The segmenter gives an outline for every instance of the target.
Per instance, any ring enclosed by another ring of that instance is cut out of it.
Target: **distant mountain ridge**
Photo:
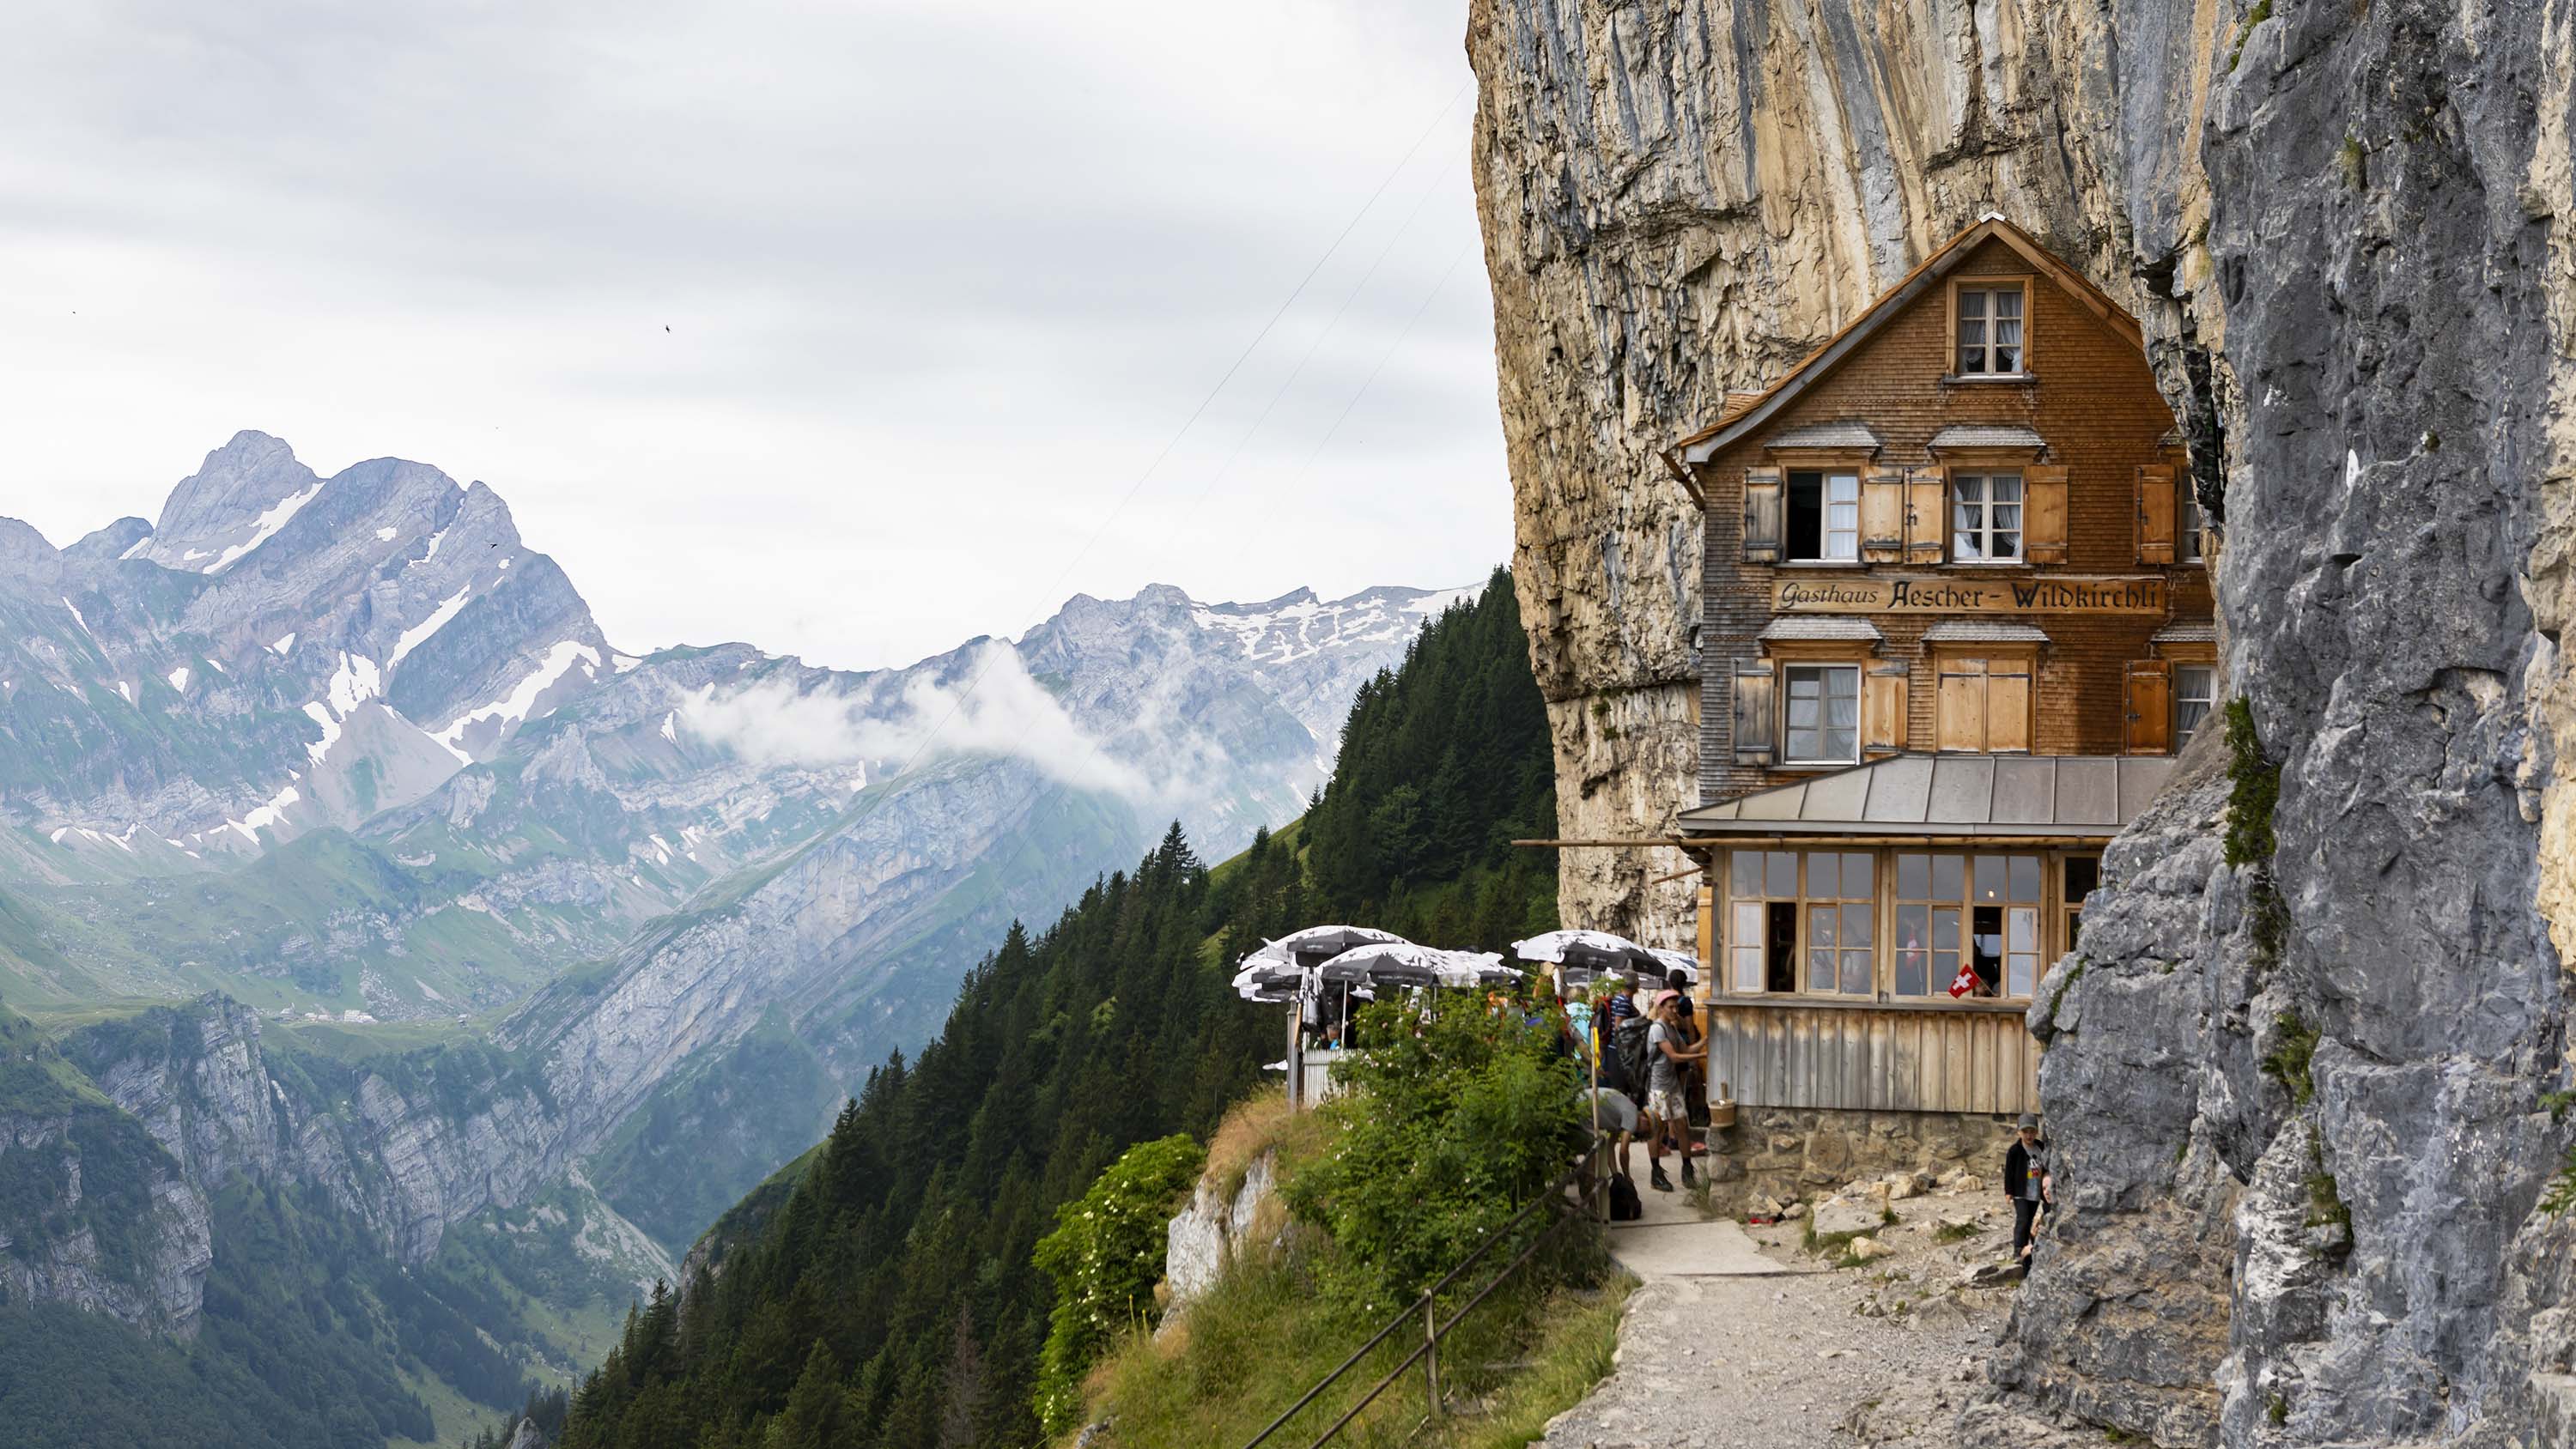
[[[628,654],[613,648],[563,569],[522,541],[499,494],[413,462],[380,458],[319,478],[274,437],[243,432],[177,487],[157,523],[124,518],[60,550],[24,524],[0,519],[0,998],[42,1010],[137,998],[197,998],[148,1032],[88,1024],[66,1042],[109,1105],[141,1123],[168,1161],[134,1154],[133,1190],[165,1204],[119,1262],[92,1263],[74,1225],[113,1235],[139,1220],[70,1196],[53,1145],[104,1126],[58,1114],[20,1124],[37,1155],[0,1158],[59,1232],[0,1222],[0,1275],[22,1299],[68,1302],[166,1332],[192,1322],[232,1192],[311,1191],[403,1265],[435,1262],[453,1234],[500,1244],[542,1208],[587,1222],[581,1240],[638,1242],[581,1270],[592,1276],[683,1249],[715,1214],[814,1138],[869,1069],[933,1029],[963,973],[1015,919],[1045,919],[1180,823],[1216,854],[1296,815],[1331,772],[1342,722],[1360,685],[1400,661],[1425,620],[1478,591],[1379,588],[1330,602],[1302,589],[1262,603],[1204,603],[1160,584],[1122,601],[1078,596],[1016,641],[979,639],[902,669],[833,672],[736,643]],[[431,1036],[304,1038],[306,1016],[408,1018]],[[296,1018],[282,1044],[260,1045],[260,1018]]]
[[[1469,592],[1382,588],[1327,603],[1302,590],[1259,604],[1203,604],[1166,585],[1117,602],[1078,596],[1004,652],[998,679],[984,639],[900,671],[829,672],[737,644],[629,655],[613,648],[561,567],[523,542],[500,495],[415,462],[370,459],[322,479],[273,436],[241,432],[175,487],[157,524],[125,518],[60,551],[20,523],[0,528],[0,889],[51,897],[71,919],[39,928],[42,962],[0,960],[0,987],[34,1000],[226,990],[259,1004],[417,1016],[497,1005],[577,961],[609,954],[645,919],[685,907],[710,884],[822,830],[949,727],[962,751],[1099,764],[1085,787],[1113,787],[1141,817],[1114,848],[1080,855],[1088,870],[1116,862],[1171,817],[1220,849],[1292,815],[1329,769],[1342,712],[1362,681],[1395,660],[1424,617]],[[315,831],[349,831],[354,843],[281,858],[275,890],[204,883]],[[194,950],[181,916],[226,916],[239,952]],[[822,727],[826,739],[762,740],[758,704]],[[1014,711],[1049,716],[1056,736],[1030,740]],[[260,979],[246,992],[227,954]]]

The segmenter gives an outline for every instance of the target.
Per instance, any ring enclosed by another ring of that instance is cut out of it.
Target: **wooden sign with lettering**
[[[2156,576],[2112,577],[2039,575],[1984,579],[1954,574],[1931,576],[1888,576],[1866,575],[1814,579],[1780,578],[1773,581],[1773,611],[1782,614],[1919,614],[1937,616],[2040,614],[2116,614],[2161,615],[2167,611],[2166,579]]]

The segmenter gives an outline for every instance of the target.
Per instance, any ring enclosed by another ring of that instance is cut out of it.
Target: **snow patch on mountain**
[[[594,672],[602,661],[598,651],[585,644],[569,640],[553,645],[534,670],[520,680],[508,694],[484,706],[466,711],[432,736],[449,751],[470,762],[462,743],[468,731],[478,724],[497,723],[506,728],[524,722],[540,697],[578,664],[586,663]]]
[[[191,669],[186,666],[180,666],[171,670],[165,677],[171,688],[176,691],[184,692],[192,675]]]
[[[382,693],[382,673],[371,659],[342,652],[337,668],[328,684],[326,694],[334,713],[344,717],[362,702]]]
[[[317,479],[310,486],[278,503],[255,519],[251,536],[246,540],[227,549],[200,572],[218,574],[277,534],[307,504],[323,490],[324,480]]]
[[[435,634],[460,612],[472,594],[472,585],[470,581],[454,594],[442,602],[421,622],[401,634],[387,661],[388,666],[397,664],[414,649]]]

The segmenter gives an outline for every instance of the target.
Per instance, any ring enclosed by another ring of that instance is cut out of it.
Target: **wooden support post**
[[[1435,1294],[1426,1293],[1423,1300],[1426,1335],[1426,1352],[1425,1357],[1428,1392],[1429,1417],[1436,1420],[1442,1416],[1441,1390],[1438,1365],[1438,1331]]]
[[[1303,1041],[1302,1018],[1304,1002],[1302,996],[1290,1003],[1287,1019],[1288,1042],[1285,1055],[1287,1101],[1292,1112],[1303,1108]]]

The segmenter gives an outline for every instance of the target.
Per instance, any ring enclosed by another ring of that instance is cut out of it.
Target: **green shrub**
[[[1363,1016],[1361,1041],[1380,1043],[1345,1064],[1347,1091],[1321,1108],[1329,1130],[1326,1151],[1283,1181],[1284,1197],[1294,1215],[1329,1232],[1340,1247],[1341,1287],[1371,1309],[1416,1297],[1565,1169],[1579,1135],[1580,1114],[1572,1065],[1554,1054],[1555,1027],[1544,1018],[1532,1025],[1517,1010],[1497,1012],[1474,993],[1446,993],[1424,1015],[1392,1002],[1371,1007]]]
[[[1157,1317],[1152,1293],[1164,1266],[1168,1222],[1177,1200],[1195,1184],[1205,1157],[1202,1148],[1184,1133],[1135,1145],[1103,1171],[1082,1197],[1060,1208],[1057,1228],[1034,1245],[1033,1261],[1055,1281],[1056,1300],[1040,1359],[1037,1405],[1041,1419],[1051,1434],[1077,1427],[1082,1407],[1081,1380],[1119,1330]]]
[[[2564,1166],[2551,1178],[2538,1206],[2544,1212],[2552,1216],[2564,1216],[2572,1209],[2576,1209],[2576,1149],[2571,1147]]]
[[[2224,737],[2229,754],[2230,797],[2224,842],[2226,863],[2233,868],[2270,862],[2276,851],[2274,819],[2279,789],[2279,769],[2264,754],[2248,702],[2241,696],[2226,703]]]
[[[2313,1098],[2312,1060],[2321,1035],[2317,1029],[2307,1026],[2294,1014],[2282,1014],[2275,1021],[2281,1034],[2278,1044],[2262,1061],[2262,1069],[2282,1084],[2290,1093],[2296,1105],[2305,1106]]]

